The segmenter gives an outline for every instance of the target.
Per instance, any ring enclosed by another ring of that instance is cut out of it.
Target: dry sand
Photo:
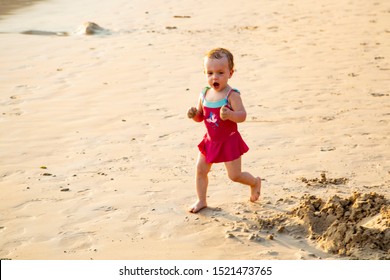
[[[204,1],[142,0],[78,1],[50,0],[20,9],[16,15],[2,16],[0,22],[0,258],[21,259],[302,259],[389,258],[390,138],[390,1],[329,0],[313,5],[313,1]],[[205,80],[202,73],[202,57],[205,51],[216,46],[228,47],[235,55],[237,69],[230,84],[240,89],[248,114],[247,121],[238,127],[250,148],[243,161],[244,169],[263,178],[262,198],[256,203],[249,203],[249,190],[228,180],[223,165],[214,165],[210,177],[208,208],[195,215],[186,211],[195,199],[194,174],[197,145],[204,133],[204,126],[186,119],[187,108],[194,105]],[[84,21],[93,21],[110,30],[110,35],[80,35],[75,32]],[[19,34],[28,30],[68,32],[69,36],[44,36]]]

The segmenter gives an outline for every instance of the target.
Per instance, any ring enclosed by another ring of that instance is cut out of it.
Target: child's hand
[[[197,115],[197,109],[195,107],[191,107],[190,109],[189,107],[187,114],[188,118],[192,119],[193,118]]]
[[[224,106],[221,107],[220,112],[220,118],[225,121],[226,120],[228,120],[232,111],[231,109],[224,105]]]

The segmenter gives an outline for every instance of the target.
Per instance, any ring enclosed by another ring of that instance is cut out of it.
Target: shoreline
[[[18,14],[18,10],[32,6],[34,3],[38,3],[44,1],[42,0],[3,0],[1,4],[2,4],[0,11],[0,20],[4,17],[8,17],[13,15]]]

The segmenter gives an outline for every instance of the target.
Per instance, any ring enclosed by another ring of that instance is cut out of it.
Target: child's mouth
[[[214,81],[213,86],[215,88],[217,88],[221,85],[219,83],[215,82]]]

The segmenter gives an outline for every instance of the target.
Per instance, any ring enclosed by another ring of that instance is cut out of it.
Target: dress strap
[[[226,97],[226,99],[228,99],[232,91],[234,91],[238,93],[239,95],[240,93],[240,91],[239,90],[235,88],[231,88],[227,94]]]
[[[202,103],[204,103],[205,98],[207,91],[211,88],[207,86],[204,88],[203,88],[200,94],[200,96],[202,99]]]
[[[229,107],[231,108],[231,106],[229,102],[229,97],[232,91],[234,91],[238,93],[240,96],[240,92],[239,90],[235,88],[231,88],[227,94],[226,97],[226,101]]]
[[[204,96],[205,96],[207,92],[210,88],[211,87],[206,86],[208,87],[203,88],[201,93],[203,97]]]

